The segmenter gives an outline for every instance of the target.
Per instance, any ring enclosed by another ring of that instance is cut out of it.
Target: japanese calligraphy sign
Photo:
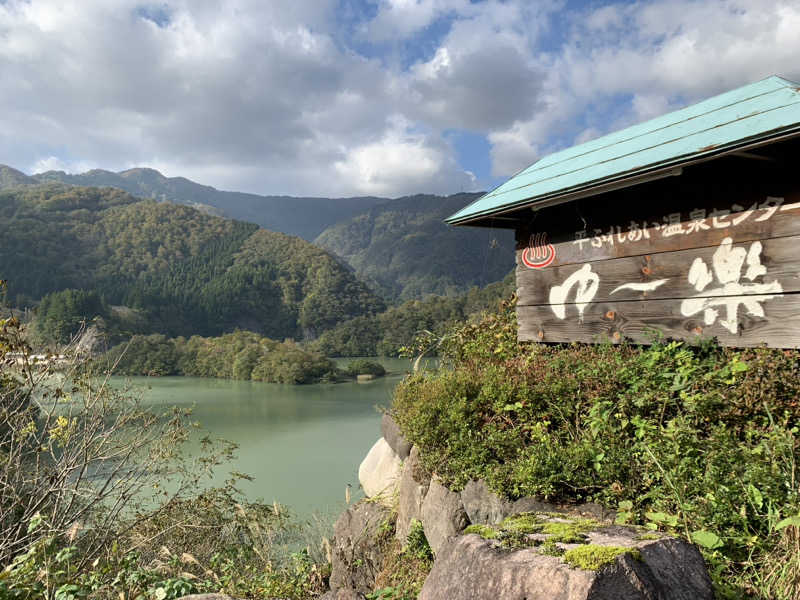
[[[783,347],[800,347],[800,194],[787,196],[765,196],[742,203],[732,201],[724,206],[702,206],[667,213],[657,218],[631,218],[621,223],[561,231],[554,244],[543,250],[544,231],[530,235],[528,245],[520,244],[517,270],[519,331],[521,340],[565,342],[572,341],[590,342],[628,339],[645,344],[657,336],[684,339],[712,336],[725,345],[743,346],[768,345]],[[557,224],[558,218],[538,226]]]

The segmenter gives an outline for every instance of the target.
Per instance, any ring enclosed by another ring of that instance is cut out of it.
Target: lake
[[[239,443],[238,459],[217,474],[216,483],[222,483],[232,469],[255,477],[253,482],[243,481],[240,487],[249,499],[274,500],[291,508],[296,514],[307,515],[313,512],[334,512],[344,504],[346,484],[352,485],[353,498],[359,497],[358,466],[380,435],[380,414],[376,408],[390,406],[392,390],[411,365],[407,359],[371,359],[382,363],[390,375],[370,382],[302,385],[282,385],[257,382],[185,377],[124,378],[143,389],[143,402],[153,406],[194,406],[193,418],[214,437]],[[351,358],[336,362],[346,364]]]

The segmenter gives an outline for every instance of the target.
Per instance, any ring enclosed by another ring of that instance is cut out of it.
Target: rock
[[[371,592],[383,561],[383,554],[389,537],[386,533],[386,525],[390,519],[390,509],[375,502],[362,501],[346,510],[339,518],[334,526],[334,536],[332,546],[332,567],[330,579],[330,586],[333,591],[350,590],[364,594]]]
[[[422,521],[422,508],[424,499],[430,485],[430,475],[425,472],[419,460],[419,452],[417,447],[412,447],[409,456],[403,464],[398,489],[397,520],[395,535],[401,544],[405,544],[411,525],[412,519]]]
[[[375,376],[371,374],[357,374],[356,379],[357,383],[363,383],[373,381],[375,378]]]
[[[511,508],[511,515],[513,515],[530,512],[560,512],[560,509],[554,505],[540,500],[534,497],[527,496],[519,499],[513,502]]]
[[[336,591],[331,590],[329,591],[319,598],[319,600],[365,600],[365,596],[351,589],[342,588]]]
[[[75,344],[75,353],[83,355],[92,355],[99,347],[103,337],[103,335],[98,326],[93,324],[86,329]]]
[[[451,491],[440,483],[439,479],[435,475],[431,481],[422,506],[422,520],[426,537],[434,553],[438,553],[448,539],[457,535],[469,524],[469,520],[462,504],[459,494]]]
[[[358,473],[361,485],[366,495],[371,498],[378,496],[386,497],[388,503],[390,497],[396,492],[402,466],[402,461],[382,436],[373,446],[361,464]]]
[[[492,525],[497,524],[507,517],[517,514],[528,512],[554,512],[558,510],[556,506],[539,500],[533,497],[525,497],[515,501],[511,501],[498,495],[491,491],[483,479],[469,481],[461,493],[461,499],[471,523]]]
[[[491,491],[485,481],[481,480],[470,480],[461,492],[461,500],[471,523],[476,524],[496,524],[512,514],[512,503]]]
[[[404,461],[410,454],[412,444],[407,441],[402,434],[397,424],[389,413],[384,413],[382,418],[381,427],[382,436],[399,457]]]
[[[597,503],[585,503],[574,507],[571,512],[575,512],[581,515],[603,522],[613,523],[616,518],[616,511],[608,509]]]
[[[573,568],[560,557],[540,553],[539,546],[512,551],[501,548],[498,541],[484,539],[472,533],[451,540],[442,547],[419,595],[419,600],[580,600],[713,600],[713,588],[702,557],[695,547],[679,539],[638,540],[638,531],[623,527],[607,527],[588,534],[588,544],[630,547],[640,553],[641,561],[630,553],[622,554],[595,571]],[[565,544],[565,548],[580,548],[581,544]]]

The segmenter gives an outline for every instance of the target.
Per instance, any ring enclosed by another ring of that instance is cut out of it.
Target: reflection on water
[[[238,459],[217,476],[216,483],[224,482],[230,469],[256,477],[253,482],[243,482],[241,488],[250,499],[276,500],[305,515],[317,510],[335,510],[343,503],[346,484],[351,484],[354,490],[358,488],[357,467],[380,434],[380,414],[375,407],[390,405],[392,389],[409,366],[409,361],[398,359],[380,359],[391,375],[365,384],[349,383],[290,386],[284,385],[187,377],[133,378],[127,380],[144,388],[143,401],[154,406],[194,406],[193,418],[214,437],[239,443]],[[196,440],[193,449],[200,447]]]

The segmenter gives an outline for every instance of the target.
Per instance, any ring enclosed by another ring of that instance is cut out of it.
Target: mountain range
[[[115,187],[138,197],[189,205],[208,213],[254,223],[266,229],[300,237],[310,242],[331,224],[355,215],[387,200],[382,198],[368,197],[340,198],[335,199],[307,197],[269,196],[218,190],[213,187],[199,184],[183,177],[167,177],[156,170],[148,168],[134,168],[118,172],[96,169],[79,174],[69,174],[62,171],[48,171],[29,176],[5,166],[7,176],[0,175],[0,185],[7,179],[12,182],[39,183],[55,182],[86,187]]]
[[[476,192],[448,196],[416,195],[394,199],[371,197],[333,198],[301,198],[285,196],[264,196],[219,190],[181,177],[166,177],[154,169],[138,168],[117,172],[96,169],[80,174],[50,171],[29,176],[13,168],[0,165],[0,189],[53,183],[87,187],[110,187],[123,190],[134,196],[189,206],[209,214],[250,222],[269,230],[300,237],[338,256],[362,279],[387,301],[395,302],[424,297],[431,294],[452,295],[502,279],[513,267],[513,235],[510,231],[449,227],[441,221],[479,196]]]
[[[342,321],[383,311],[384,301],[358,279],[352,270],[331,254],[295,236],[267,230],[250,223],[208,215],[187,206],[137,198],[119,189],[18,181],[0,192],[0,277],[8,282],[8,298],[18,307],[31,306],[50,294],[69,289],[94,290],[107,304],[136,309],[145,317],[146,330],[174,335],[214,335],[240,328],[262,333],[273,338],[312,338]],[[49,301],[52,313],[68,310],[71,299],[65,296],[55,309]],[[0,175],[5,182],[14,174],[2,171]]]

